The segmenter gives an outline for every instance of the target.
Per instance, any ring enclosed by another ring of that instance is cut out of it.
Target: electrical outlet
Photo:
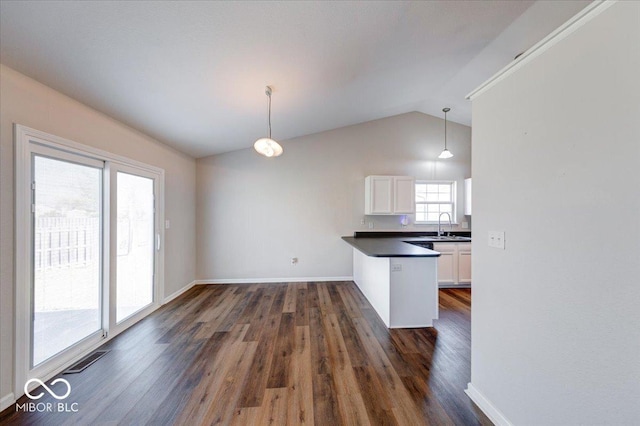
[[[365,225],[366,223],[366,222],[365,218],[362,218],[360,223],[361,225]]]
[[[368,227],[369,229],[373,229],[374,228],[374,224],[372,221],[368,223]]]
[[[469,223],[467,222],[462,222],[462,229],[468,229],[469,227]]]
[[[394,272],[402,272],[402,264],[392,264],[391,267],[391,271]]]
[[[489,247],[500,249],[505,249],[505,232],[503,231],[489,231],[488,236],[489,239],[488,242]]]
[[[170,229],[170,220],[166,219],[168,220],[165,220],[165,229]]]

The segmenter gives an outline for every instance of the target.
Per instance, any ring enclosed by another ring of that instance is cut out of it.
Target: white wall
[[[307,277],[352,277],[351,248],[339,238],[344,235],[352,235],[353,231],[369,229],[360,223],[364,215],[364,178],[368,175],[410,175],[420,179],[457,180],[458,184],[458,203],[463,201],[463,179],[470,176],[471,128],[450,122],[448,137],[449,148],[456,156],[447,160],[436,159],[443,147],[444,123],[442,119],[418,113],[410,113],[284,141],[285,152],[280,158],[267,159],[248,149],[197,160],[198,278],[205,279],[297,278]],[[366,220],[374,222],[375,230],[400,230],[399,217],[367,216]],[[405,230],[434,230],[433,226],[412,226]],[[298,266],[290,266],[290,257],[299,257]],[[460,223],[464,218],[461,203],[459,213]]]
[[[640,2],[618,2],[486,91],[473,98],[474,241],[473,246],[474,289],[472,319],[472,386],[513,424],[639,424],[640,415],[640,220]],[[487,247],[487,232],[493,230],[505,231],[506,251]]]
[[[0,398],[4,397],[13,390],[14,284],[14,156],[13,123],[17,123],[165,169],[166,218],[171,220],[171,228],[165,232],[165,294],[169,295],[184,287],[195,278],[195,160],[160,143],[3,65],[0,65],[0,234]]]

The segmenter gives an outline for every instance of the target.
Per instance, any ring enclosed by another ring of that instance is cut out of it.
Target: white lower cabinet
[[[458,247],[458,284],[471,284],[471,244],[459,244]]]
[[[438,259],[438,283],[440,287],[449,287],[461,285],[467,285],[471,284],[471,243],[466,243],[445,242],[441,243],[434,243],[434,250],[442,253]]]
[[[455,284],[456,280],[456,265],[457,261],[456,256],[456,244],[441,243],[443,244],[434,244],[434,250],[440,252],[441,254],[438,258],[438,285],[447,284]]]

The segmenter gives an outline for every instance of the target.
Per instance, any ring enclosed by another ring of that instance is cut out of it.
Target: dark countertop
[[[404,238],[364,238],[342,237],[342,239],[368,256],[377,257],[438,257],[441,253],[424,248],[404,242]],[[422,240],[420,237],[415,240]]]
[[[375,257],[436,257],[441,256],[439,252],[420,247],[409,243],[406,241],[443,242],[471,242],[471,237],[454,236],[450,238],[444,238],[433,235],[427,235],[417,236],[416,233],[375,233],[371,232],[364,236],[348,237],[343,235],[342,239],[352,246],[368,256]],[[375,234],[381,234],[384,236],[375,236]]]
[[[407,237],[424,237],[426,239],[437,236],[437,231],[354,231],[353,237],[358,238],[379,238],[398,237],[402,238]],[[447,235],[467,237],[471,239],[471,231],[445,231]]]

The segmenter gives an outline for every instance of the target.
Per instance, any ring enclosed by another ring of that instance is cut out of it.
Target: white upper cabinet
[[[467,215],[471,216],[472,214],[472,178],[467,178],[464,182],[464,189],[465,187],[464,196],[465,203],[464,201],[464,214]]]
[[[370,176],[365,179],[365,214],[392,214],[393,212],[392,200],[393,186],[393,179],[389,176]]]
[[[415,182],[413,177],[399,176],[401,177],[394,177],[393,194],[394,204],[393,214],[412,214],[415,210]]]
[[[413,177],[403,176],[369,176],[365,178],[365,214],[370,215],[391,215],[412,214],[415,210],[415,182]]]

